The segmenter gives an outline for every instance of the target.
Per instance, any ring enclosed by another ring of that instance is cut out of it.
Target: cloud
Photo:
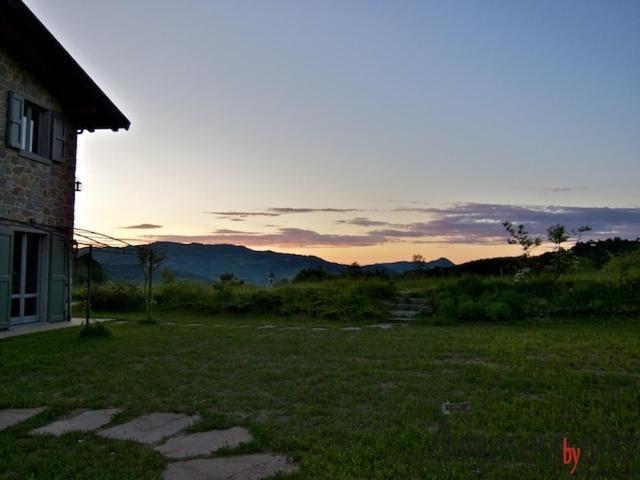
[[[543,190],[548,192],[555,193],[560,193],[579,190],[584,190],[589,188],[591,187],[585,186],[558,186],[554,187],[549,187],[543,188]]]
[[[369,246],[383,243],[387,240],[381,236],[370,234],[356,235],[323,234],[311,230],[292,228],[281,228],[278,232],[274,233],[257,234],[253,232],[221,233],[217,232],[212,234],[195,236],[175,235],[146,235],[145,238],[156,241],[169,241],[185,243],[207,243],[211,244],[220,243],[253,246],[304,247],[336,247]]]
[[[371,234],[394,238],[440,237],[444,241],[452,243],[489,243],[504,242],[505,233],[501,222],[508,221],[525,225],[529,232],[535,235],[545,235],[547,226],[560,223],[572,229],[586,224],[594,228],[589,237],[600,238],[615,236],[635,238],[640,234],[640,208],[578,207],[556,206],[527,206],[465,203],[442,208],[400,208],[395,211],[408,211],[429,214],[429,220],[405,225],[402,229],[373,230]]]
[[[350,235],[322,233],[307,229],[279,227],[274,233],[262,233],[225,229],[221,229],[206,235],[187,236],[183,235],[144,235],[145,239],[181,242],[220,243],[229,243],[256,247],[269,246],[289,248],[296,247],[349,247],[378,245],[395,242],[455,244],[505,244],[506,236],[502,222],[508,221],[524,225],[531,234],[545,236],[548,226],[560,223],[571,229],[584,225],[592,226],[593,231],[588,233],[588,238],[607,238],[615,236],[634,239],[640,235],[640,208],[579,207],[563,206],[532,206],[464,203],[438,208],[421,208],[405,207],[395,210],[414,212],[425,219],[418,221],[399,225],[380,222],[363,217],[358,217],[338,222],[371,227],[389,227],[370,230],[364,234]]]
[[[251,232],[243,231],[228,229],[219,229],[212,232],[212,234],[217,235],[256,235],[259,233],[255,232]]]
[[[347,224],[366,227],[383,226],[389,225],[388,222],[372,220],[364,217],[356,217],[351,219],[345,220],[339,220],[335,223],[342,224]]]
[[[143,224],[134,225],[121,227],[119,228],[126,229],[153,229],[162,228],[162,226],[160,225],[151,224],[147,223],[143,223]]]
[[[350,208],[309,208],[287,207],[273,207],[264,210],[256,211],[207,211],[203,213],[215,215],[222,218],[228,218],[237,221],[249,217],[259,217],[263,216],[270,217],[276,217],[291,214],[318,213],[347,213],[361,211],[360,209]]]
[[[303,208],[283,207],[278,208],[269,208],[268,211],[283,214],[311,213],[345,213],[361,211],[361,210],[353,208]]]
[[[203,213],[215,215],[221,217],[234,217],[231,219],[243,219],[247,217],[259,216],[263,216],[274,217],[280,216],[280,213],[269,212],[261,211],[252,211],[254,212],[246,211],[207,211]]]

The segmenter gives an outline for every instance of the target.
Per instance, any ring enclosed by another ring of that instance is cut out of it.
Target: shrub
[[[603,268],[606,273],[611,274],[621,279],[628,279],[632,277],[636,278],[640,277],[640,250],[628,254],[615,257],[608,261]]]
[[[107,328],[104,323],[100,322],[95,323],[90,323],[82,328],[79,334],[79,338],[88,338],[111,337],[111,332]]]
[[[512,310],[510,306],[506,303],[502,302],[491,302],[484,306],[485,313],[487,318],[494,321],[504,321],[512,319]]]
[[[484,309],[482,305],[478,302],[471,300],[463,300],[458,304],[457,308],[456,315],[459,320],[463,322],[475,322],[484,320],[486,317]]]
[[[110,283],[96,286],[92,289],[91,304],[91,309],[114,311],[140,311],[144,310],[145,301],[142,287],[130,284]],[[86,292],[82,291],[78,299],[81,301],[86,301]]]

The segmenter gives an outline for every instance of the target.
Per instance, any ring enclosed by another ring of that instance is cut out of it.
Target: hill
[[[212,282],[224,273],[232,273],[238,278],[250,283],[263,284],[267,283],[267,276],[271,271],[277,279],[292,279],[300,270],[322,268],[329,273],[339,273],[347,269],[346,265],[327,261],[319,257],[267,251],[257,251],[241,246],[223,244],[209,245],[193,243],[187,244],[168,242],[158,242],[151,244],[154,249],[163,253],[167,257],[162,267],[168,269],[178,278],[198,280]],[[142,282],[142,272],[132,247],[94,249],[94,259],[100,263],[108,279],[115,281]],[[410,262],[397,262],[368,265],[362,268],[369,270],[383,269],[393,275],[412,269],[414,265]],[[449,260],[441,258],[432,262],[427,262],[426,268],[453,266]]]

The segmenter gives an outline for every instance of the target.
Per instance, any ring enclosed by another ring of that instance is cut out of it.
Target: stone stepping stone
[[[446,401],[441,403],[441,413],[444,415],[448,415],[454,411],[469,411],[471,408],[470,402],[461,402],[457,403]]]
[[[386,323],[388,324],[380,324],[366,325],[366,327],[371,328],[379,328],[384,330],[388,330],[393,328],[393,325]]]
[[[263,329],[270,329],[277,328],[277,326],[275,325],[263,325],[256,328],[260,330]]]
[[[297,471],[298,466],[288,461],[286,457],[279,455],[254,454],[208,459],[199,459],[173,463],[169,464],[162,476],[162,480],[257,480],[272,476],[278,473],[291,473]]]
[[[289,326],[287,327],[283,327],[280,329],[285,330],[302,330],[305,328],[301,326]]]
[[[171,436],[188,427],[199,420],[199,416],[189,416],[184,414],[168,413],[152,413],[135,419],[127,423],[112,427],[97,434],[103,437],[122,440],[130,440],[145,444],[154,444],[167,437]]]
[[[361,329],[361,327],[342,327],[341,330],[346,331],[360,331]]]
[[[38,414],[43,411],[45,407],[39,407],[35,408],[15,409],[8,409],[0,410],[0,431],[19,423],[32,417]]]
[[[309,330],[314,331],[324,331],[328,330],[328,328],[322,327],[314,327]]]
[[[92,410],[81,412],[77,412],[72,416],[68,418],[59,420],[42,427],[32,430],[30,434],[35,435],[50,434],[56,436],[60,436],[66,433],[77,431],[83,432],[95,430],[107,424],[111,421],[112,417],[121,411],[120,409],[110,408],[111,409]]]
[[[217,451],[222,448],[227,447],[232,448],[254,439],[247,429],[242,427],[234,427],[224,430],[219,430],[183,435],[179,435],[170,439],[161,445],[154,448],[166,457],[171,458],[183,458],[208,455]]]

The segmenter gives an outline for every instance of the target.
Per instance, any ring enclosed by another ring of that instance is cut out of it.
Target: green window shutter
[[[9,328],[10,316],[11,294],[12,262],[12,232],[8,231],[0,231],[0,329],[5,329]]]
[[[68,319],[66,310],[68,290],[67,276],[69,260],[68,259],[69,252],[67,240],[55,235],[50,236],[49,267],[48,315],[47,317],[49,322],[60,322]]]
[[[13,92],[9,92],[8,96],[7,109],[6,138],[7,146],[19,149],[22,147],[23,127],[22,120],[24,109],[24,99],[18,96]]]
[[[51,116],[52,129],[51,127],[51,159],[55,161],[63,161],[66,142],[66,125],[62,116],[59,114],[54,113]]]

